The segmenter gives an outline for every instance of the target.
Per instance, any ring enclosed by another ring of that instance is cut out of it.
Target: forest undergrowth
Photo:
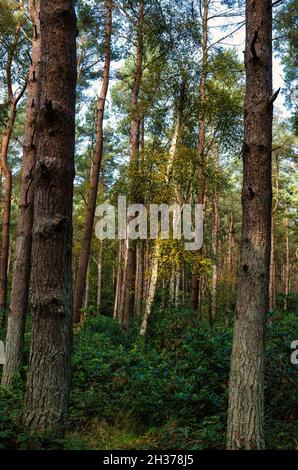
[[[0,392],[0,448],[5,449],[144,449],[148,450],[169,449],[224,449],[226,437],[226,416],[228,393],[228,381],[232,334],[232,316],[223,311],[216,324],[211,328],[207,321],[194,318],[193,312],[185,308],[165,308],[156,305],[146,339],[139,339],[137,323],[127,336],[122,326],[110,317],[92,315],[92,307],[85,323],[75,328],[71,398],[66,437],[60,440],[47,435],[32,437],[24,432],[22,426],[22,408],[25,385],[26,367],[22,369],[20,376],[11,389]],[[268,449],[297,449],[298,395],[297,367],[290,362],[291,342],[298,337],[298,297],[293,295],[288,301],[289,311],[278,310],[269,315],[267,331],[266,378],[265,401],[266,443]],[[27,358],[30,333],[26,333],[26,353]]]

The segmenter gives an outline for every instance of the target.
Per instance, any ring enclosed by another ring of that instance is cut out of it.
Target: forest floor
[[[232,314],[222,314],[212,329],[207,322],[194,319],[191,311],[185,308],[175,309],[155,307],[146,340],[139,340],[138,325],[134,325],[128,337],[119,324],[107,316],[90,316],[82,327],[75,331],[72,388],[66,438],[57,442],[43,436],[40,442],[40,448],[87,449],[144,449],[148,450],[169,449],[223,449],[225,445],[225,436],[229,367],[232,333]],[[298,366],[291,363],[291,342],[298,338],[298,311],[295,297],[288,312],[276,310],[272,315],[268,324],[265,403],[267,448],[282,449],[296,449],[298,432]],[[26,367],[16,385],[11,391],[0,393],[0,447],[5,448],[30,448],[30,439],[22,428],[21,418]],[[26,354],[28,360],[29,331],[26,335]]]

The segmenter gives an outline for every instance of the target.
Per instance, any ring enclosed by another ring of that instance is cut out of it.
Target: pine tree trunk
[[[287,308],[287,303],[289,291],[289,282],[290,266],[290,262],[289,241],[289,225],[288,212],[288,208],[287,210],[287,215],[284,222],[285,226],[285,234],[286,254],[285,274],[284,291],[284,309],[286,312]]]
[[[130,204],[137,202],[137,189],[135,186],[136,180],[136,176],[139,172],[140,127],[141,121],[139,106],[139,96],[141,84],[143,68],[143,38],[144,16],[144,1],[140,0],[137,27],[137,46],[136,61],[131,99],[132,115],[130,131],[130,191],[129,200]],[[123,292],[121,296],[121,308],[119,317],[121,317],[126,330],[129,329],[131,317],[134,311],[135,299],[135,281],[136,259],[136,243],[130,239],[128,234],[126,245],[125,263],[123,279]]]
[[[33,210],[34,194],[32,177],[36,158],[36,142],[35,138],[36,120],[39,104],[39,94],[40,90],[39,83],[40,51],[39,3],[40,2],[31,0],[29,4],[30,15],[34,26],[34,30],[32,44],[32,49],[31,66],[29,72],[24,144],[23,147],[23,164],[18,217],[16,235],[16,250],[12,281],[10,308],[8,319],[6,342],[6,355],[2,378],[2,386],[6,387],[10,386],[17,372],[22,359],[25,323],[28,304],[28,298],[31,263],[32,228],[33,218]]]
[[[214,260],[212,267],[212,274],[211,297],[211,322],[213,325],[216,319],[217,309],[217,295],[218,273],[218,262],[219,264],[218,255],[219,252],[218,247],[218,242],[219,220],[219,203],[218,184],[216,181],[216,187],[214,192],[213,211],[213,216],[212,239],[212,252]],[[219,163],[218,146],[216,146],[215,152],[216,174],[216,180],[218,180],[219,167]]]
[[[84,297],[84,309],[87,309],[89,304],[89,268],[88,266],[87,268],[86,279],[86,283]],[[89,266],[89,262],[88,265]]]
[[[106,98],[109,84],[111,53],[112,14],[112,0],[105,0],[106,18],[105,60],[102,86],[97,105],[96,132],[96,140],[92,166],[86,216],[82,243],[78,270],[74,295],[74,323],[79,322],[80,318],[80,313],[83,303],[84,295],[86,284],[86,278],[91,246],[92,234],[96,205],[100,173],[103,151],[103,124]]]
[[[72,338],[72,214],[74,163],[75,118],[76,54],[76,20],[72,0],[40,0],[41,57],[40,68],[40,110],[38,115],[36,134],[37,149],[34,176],[34,216],[32,244],[32,274],[31,295],[32,317],[32,335],[25,401],[24,422],[30,433],[47,431],[59,435],[63,433],[67,413],[70,384],[70,362]]]
[[[206,86],[208,66],[208,19],[209,1],[203,1],[202,22],[202,68],[199,89],[199,125],[198,148],[198,181],[197,204],[204,204],[206,188],[205,187],[204,165],[205,149],[206,127],[206,120],[205,118],[207,98],[206,93]],[[201,289],[200,286],[201,280],[199,274],[194,274],[192,281],[192,310],[200,315],[199,308],[200,310],[199,299]],[[201,254],[202,248],[199,251]]]
[[[275,220],[274,211],[272,214],[271,235],[271,246],[270,267],[270,272],[269,293],[269,310],[271,311],[275,309],[276,305],[276,276],[275,255]]]
[[[272,192],[271,158],[272,142],[272,103],[270,99],[272,95],[272,19],[271,0],[246,0],[246,44],[245,51],[246,87],[244,127],[243,162],[244,169],[242,198],[243,216],[240,269],[238,275],[237,297],[230,376],[227,445],[228,449],[263,449],[265,445],[264,440],[264,375],[265,329],[269,298],[269,275],[271,228]]]
[[[103,244],[103,240],[100,244],[100,247],[98,255],[97,266],[97,315],[99,315],[101,310],[101,306],[102,288],[102,258]]]
[[[10,240],[10,222],[11,204],[12,182],[12,174],[10,169],[7,164],[7,157],[8,147],[15,117],[15,110],[12,110],[12,115],[9,121],[9,126],[2,141],[2,166],[5,177],[5,193],[2,226],[2,239],[1,254],[0,277],[0,326],[4,325],[4,321],[7,305],[7,291],[8,269],[9,248]]]
[[[12,79],[12,67],[13,59],[17,49],[20,39],[21,27],[21,23],[18,22],[15,31],[14,40],[7,57],[6,68],[6,73],[7,91],[10,105],[9,108],[8,118],[5,130],[2,136],[1,149],[1,165],[2,173],[5,177],[5,191],[4,206],[2,222],[1,255],[0,253],[0,326],[4,322],[4,318],[7,308],[7,291],[8,267],[10,240],[10,221],[11,205],[12,183],[12,174],[8,164],[8,154],[9,146],[17,113],[17,106],[25,91],[27,86],[27,78],[23,86],[20,91],[14,95]],[[22,9],[22,4],[19,8]]]
[[[232,268],[233,270],[233,237],[234,223],[233,214],[231,211],[230,217],[230,221],[228,235],[228,246],[227,263],[227,267],[229,283],[232,285],[232,281],[233,273]]]
[[[275,190],[276,188],[275,202],[274,206],[272,210],[271,225],[271,247],[270,266],[270,270],[269,293],[269,308],[271,312],[276,306],[276,268],[275,264],[276,260],[275,251],[275,214],[277,210],[279,202],[279,164],[278,157],[276,157],[276,176]]]
[[[1,221],[3,217],[2,210],[2,197],[3,179],[3,172],[1,163],[1,159],[0,162],[0,211]],[[2,244],[2,231],[1,229],[0,238],[0,265],[1,267],[1,262]],[[2,143],[1,144],[2,146]]]

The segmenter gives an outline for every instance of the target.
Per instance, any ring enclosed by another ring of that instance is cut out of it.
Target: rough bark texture
[[[36,133],[37,151],[34,179],[34,217],[32,247],[32,287],[31,294],[32,316],[32,334],[25,404],[24,420],[31,433],[47,431],[58,435],[63,432],[68,406],[70,379],[70,359],[72,339],[72,269],[71,265],[72,247],[72,211],[74,163],[75,113],[76,57],[76,21],[72,0],[41,0],[40,5],[41,49],[40,78],[41,94]]]
[[[110,69],[111,51],[112,14],[112,0],[105,0],[106,18],[105,60],[102,86],[97,105],[96,132],[96,141],[92,167],[91,172],[91,176],[86,216],[82,243],[79,264],[76,281],[76,286],[74,294],[74,322],[79,322],[80,318],[80,313],[83,303],[84,295],[86,284],[86,280],[92,237],[92,231],[96,207],[97,196],[99,180],[103,151],[103,124],[106,98],[109,84]]]
[[[29,3],[30,14],[34,27],[32,46],[31,64],[28,79],[28,91],[24,137],[23,154],[23,164],[18,217],[16,235],[16,252],[13,272],[10,308],[8,319],[6,342],[6,355],[2,378],[2,386],[6,387],[10,386],[17,372],[22,359],[23,349],[24,332],[28,302],[29,283],[31,266],[31,253],[34,193],[33,188],[33,171],[36,158],[36,141],[35,136],[36,124],[36,120],[39,104],[39,94],[40,90],[39,81],[40,53],[39,0],[31,0]]]
[[[230,376],[227,445],[228,449],[263,449],[265,445],[264,440],[264,374],[265,330],[268,302],[272,197],[271,163],[272,129],[272,105],[270,98],[272,94],[272,23],[271,0],[246,0],[246,45],[245,49],[246,87],[243,156],[244,167],[242,201],[243,211],[241,258],[238,276],[237,297]]]

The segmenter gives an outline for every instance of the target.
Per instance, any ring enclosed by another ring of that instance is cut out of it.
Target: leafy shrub
[[[67,438],[61,441],[46,439],[40,440],[40,447],[47,448],[85,449],[90,448],[158,449],[219,449],[225,447],[225,441],[229,366],[232,337],[232,327],[220,321],[211,329],[208,323],[196,320],[188,309],[159,309],[155,308],[145,340],[139,338],[137,324],[128,336],[121,326],[111,318],[102,316],[88,317],[83,327],[75,332],[72,387]],[[298,316],[294,313],[275,311],[268,322],[265,401],[266,439],[268,448],[294,449],[297,445],[295,441],[298,429],[298,368],[290,362],[291,342],[298,338]],[[29,437],[22,431],[21,424],[22,401],[25,375],[23,371],[15,388],[8,392],[0,391],[0,444],[2,448],[24,448],[32,446]]]

